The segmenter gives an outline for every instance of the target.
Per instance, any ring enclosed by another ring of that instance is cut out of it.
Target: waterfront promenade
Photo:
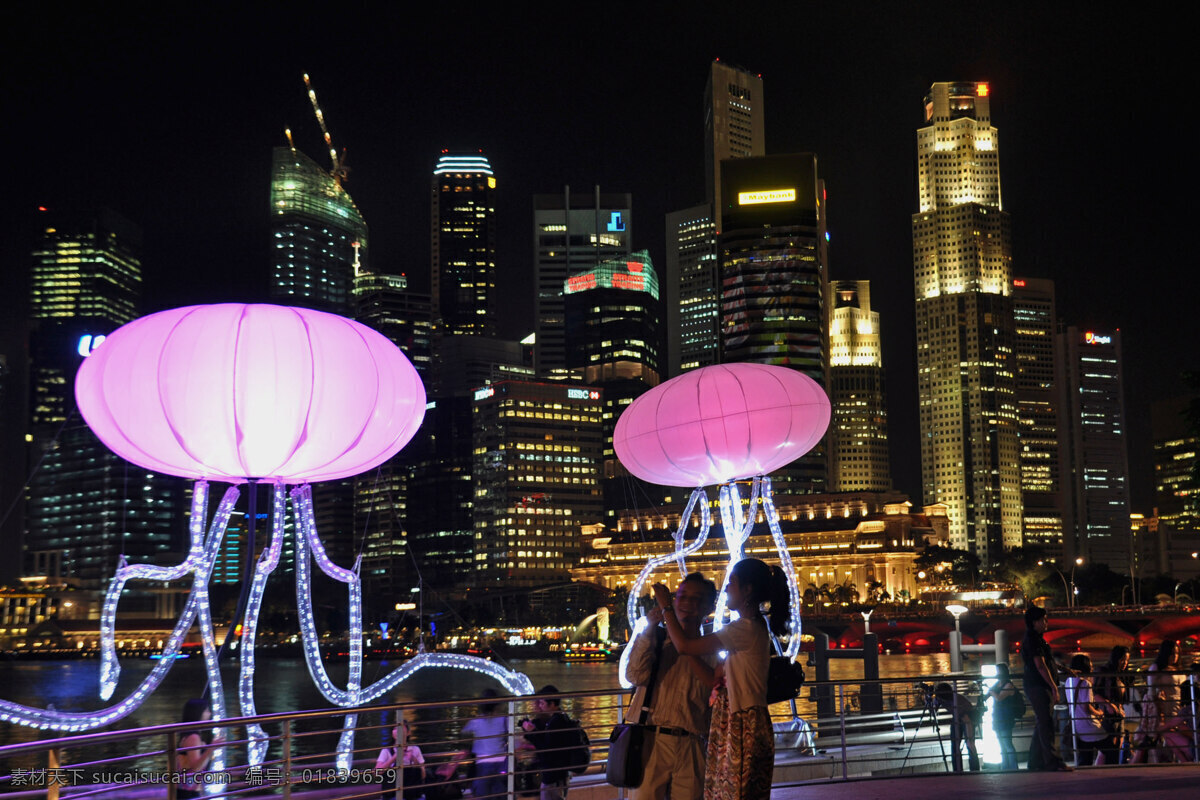
[[[1077,770],[1073,772],[994,772],[906,776],[902,778],[888,778],[825,782],[818,784],[776,787],[772,792],[772,800],[804,799],[837,800],[951,800],[957,796],[976,800],[1027,800],[1085,798],[1097,800],[1116,798],[1123,800],[1180,800],[1200,794],[1200,764],[1101,767]]]

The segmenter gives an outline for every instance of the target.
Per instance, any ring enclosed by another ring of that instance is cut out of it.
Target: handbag
[[[656,681],[665,637],[661,637],[657,642],[652,674],[641,702],[636,692],[631,702],[630,712],[637,709],[636,722],[616,724],[609,737],[610,745],[606,765],[606,780],[610,785],[620,788],[638,788],[644,779],[644,769],[653,741],[645,724],[650,701]],[[632,712],[627,717],[635,717]]]
[[[798,695],[805,680],[805,674],[801,664],[783,655],[775,655],[770,658],[766,689],[766,699],[768,704],[772,704],[792,700]]]

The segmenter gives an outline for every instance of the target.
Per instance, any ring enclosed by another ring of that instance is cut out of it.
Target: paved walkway
[[[1178,800],[1200,797],[1200,764],[1184,765],[1155,765],[1088,768],[1069,772],[990,772],[836,781],[772,789],[772,800],[804,799],[813,800],[919,800],[966,798],[973,800],[1102,800],[1106,798],[1125,800]]]

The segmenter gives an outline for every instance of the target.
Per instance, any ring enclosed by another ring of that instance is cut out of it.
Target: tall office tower
[[[354,528],[363,554],[362,571],[366,592],[377,602],[394,602],[394,596],[408,591],[414,583],[415,568],[408,551],[409,533],[406,529],[407,509],[413,459],[407,448],[371,472],[356,477],[354,481]],[[383,334],[403,351],[426,383],[431,369],[431,319],[429,294],[409,292],[406,276],[359,271],[354,280],[355,318]]]
[[[719,363],[719,300],[717,284],[717,236],[711,205],[705,204],[670,213],[666,216],[666,267],[664,273],[667,346],[666,375],[672,377],[688,370]]]
[[[546,383],[509,381],[482,388],[474,396],[475,584],[482,588],[520,587],[568,581],[570,569],[578,564],[582,548],[583,527],[601,521],[601,499],[596,465],[601,461],[603,391],[564,382]]]
[[[349,195],[334,176],[295,148],[280,147],[273,150],[270,193],[272,268],[269,295],[272,301],[285,305],[302,306],[349,316],[353,309],[353,281],[355,274],[368,268],[368,233],[366,223]]]
[[[32,254],[30,356],[30,464],[39,464],[28,489],[24,548],[31,561],[45,561],[47,551],[60,554],[49,559],[61,564],[62,575],[92,589],[99,586],[112,575],[122,554],[132,562],[147,562],[183,546],[183,481],[154,474],[120,459],[94,436],[74,408],[74,376],[82,359],[102,343],[104,336],[135,317],[141,290],[141,230],[114,212],[102,208],[92,214],[50,213],[39,214],[41,234]]]
[[[732,159],[766,156],[765,139],[763,85],[761,76],[740,68],[714,60],[711,66],[704,99],[705,149],[705,171],[707,199],[716,205],[714,221],[718,231],[723,230],[723,209],[719,206],[723,196],[721,162]]]
[[[1037,547],[1048,557],[1063,558],[1063,473],[1060,458],[1059,434],[1066,426],[1059,390],[1055,377],[1058,347],[1054,283],[1050,279],[1013,278],[1014,332],[1020,478],[1022,502],[1022,545]]]
[[[434,305],[434,317],[441,335],[473,334],[487,336],[495,336],[496,252],[496,179],[487,158],[481,155],[449,155],[444,150],[433,172],[431,197],[432,227],[431,293]]]
[[[1200,531],[1200,434],[1187,419],[1187,411],[1198,402],[1197,398],[1177,397],[1156,401],[1151,408],[1151,421],[1154,452],[1155,502],[1158,517],[1177,531]]]
[[[869,281],[847,281],[831,281],[830,292],[832,303],[829,344],[830,359],[829,386],[832,414],[829,439],[831,477],[831,489],[836,492],[891,491],[887,420],[879,313],[871,310]]]
[[[569,376],[566,356],[563,287],[568,277],[597,266],[606,261],[630,256],[632,235],[631,194],[602,194],[598,185],[591,194],[573,194],[567,185],[561,194],[534,195],[534,241],[536,284],[536,337],[535,366],[541,378],[562,379]]]
[[[1063,395],[1066,423],[1061,439],[1063,446],[1062,463],[1068,467],[1071,478],[1064,510],[1064,547],[1066,559],[1081,556],[1088,561],[1107,564],[1115,571],[1122,571],[1128,565],[1130,500],[1120,340],[1120,332],[1085,331],[1073,326],[1059,334],[1061,359],[1057,374]]]
[[[354,318],[378,331],[399,347],[413,364],[423,381],[428,382],[431,371],[431,295],[409,291],[407,276],[362,271],[354,279]]]
[[[998,161],[998,134],[990,122],[990,97],[987,83],[935,83],[925,99],[925,126],[917,131],[920,211],[912,216],[915,290],[919,412],[924,503],[947,505],[952,547],[973,551],[985,565],[997,561],[1004,550],[1021,545],[1021,503],[1015,379],[1010,227],[1008,214],[1002,210]]]
[[[627,259],[607,261],[592,269],[569,277],[564,286],[567,366],[582,383],[603,389],[603,458],[601,482],[606,524],[616,525],[616,510],[628,507],[631,496],[653,498],[662,492],[646,483],[637,490],[632,484],[636,481],[618,461],[613,444],[616,422],[622,411],[637,398],[660,383],[661,319],[658,278],[647,251],[637,251]]]
[[[721,361],[726,362],[752,362],[785,366],[801,371],[826,388],[828,321],[825,300],[827,255],[822,191],[817,175],[817,158],[812,153],[729,160],[721,164],[725,228],[719,234]],[[817,493],[828,490],[825,441],[781,473],[776,481],[777,493]]]
[[[369,269],[367,224],[337,177],[291,146],[273,149],[270,192],[271,261],[270,299],[283,305],[307,307],[348,316],[354,313],[354,276]],[[331,556],[343,563],[354,558],[360,549],[354,526],[354,497],[353,478],[321,483],[314,487],[314,517]]]

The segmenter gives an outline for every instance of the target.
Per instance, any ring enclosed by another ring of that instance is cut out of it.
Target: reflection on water
[[[98,698],[99,660],[0,662],[0,697],[22,704],[44,707],[51,704],[63,711],[91,711],[108,705]],[[314,686],[303,660],[259,659],[256,695],[258,711],[265,713],[331,708]],[[110,727],[110,731],[177,722],[185,700],[200,695],[206,686],[203,659],[193,658],[175,663],[160,689],[130,716]],[[511,668],[527,673],[536,689],[551,683],[563,692],[609,689],[617,685],[616,664],[594,663],[563,664],[553,660],[512,660]],[[493,682],[481,675],[462,670],[421,670],[394,691],[391,702],[419,702],[476,698]],[[934,675],[948,671],[949,658],[943,653],[880,656],[880,670],[883,677]],[[566,702],[567,711],[600,729],[616,722],[616,710],[607,698],[582,698]],[[154,666],[150,660],[125,660],[115,698],[129,695]],[[0,723],[0,744],[33,741],[54,736],[50,734]],[[223,674],[229,715],[238,714],[236,695],[237,665],[232,661],[225,664]],[[834,680],[861,677],[861,663],[849,660],[833,660],[830,673]],[[368,661],[364,664],[363,685],[367,685],[390,672],[397,665],[385,661]],[[347,664],[332,663],[327,667],[335,684],[345,685]]]

